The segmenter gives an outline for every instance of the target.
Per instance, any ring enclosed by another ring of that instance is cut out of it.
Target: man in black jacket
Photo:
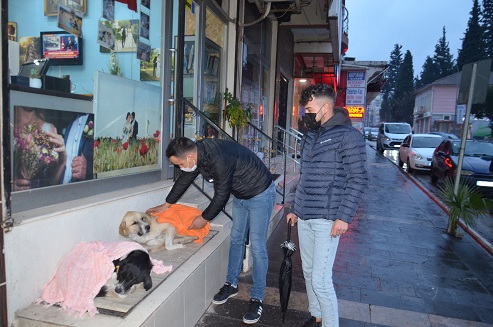
[[[230,237],[231,241],[229,255],[228,270],[225,284],[214,297],[213,304],[222,304],[238,293],[238,278],[241,271],[244,256],[246,236],[248,232],[253,259],[253,283],[250,293],[250,308],[244,316],[243,321],[248,324],[254,324],[259,320],[262,313],[268,263],[266,242],[269,223],[275,199],[275,188],[270,172],[260,158],[244,146],[232,141],[206,138],[196,142],[184,137],[179,137],[172,140],[166,149],[166,155],[174,165],[179,167],[183,171],[175,182],[164,204],[147,210],[148,214],[164,211],[178,201],[199,174],[206,180],[214,184],[214,196],[208,207],[203,211],[201,216],[196,217],[189,228],[194,229],[202,228],[209,221],[215,218],[226,204],[231,194],[234,196],[232,218],[233,223]]]

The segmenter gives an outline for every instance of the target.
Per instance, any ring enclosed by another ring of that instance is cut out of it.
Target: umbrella
[[[291,224],[292,223],[288,222],[288,236],[286,241],[281,244],[281,248],[283,249],[284,253],[284,259],[281,265],[279,279],[279,289],[281,309],[283,314],[283,322],[284,324],[285,314],[287,310],[291,290],[292,278],[292,262],[291,257],[292,253],[296,250],[296,246],[291,240]]]

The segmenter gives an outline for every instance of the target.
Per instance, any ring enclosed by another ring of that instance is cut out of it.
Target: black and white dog
[[[142,283],[146,291],[152,288],[152,280],[150,274],[153,266],[148,253],[141,250],[134,250],[127,255],[119,259],[113,261],[115,268],[113,275],[95,297],[103,297],[111,295],[115,295],[119,297],[125,297],[125,295],[134,291]]]

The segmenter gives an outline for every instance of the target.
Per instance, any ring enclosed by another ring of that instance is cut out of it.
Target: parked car
[[[398,162],[400,167],[403,167],[405,162],[407,165],[407,169],[410,173],[414,170],[430,170],[432,157],[433,153],[436,148],[443,140],[441,136],[430,134],[409,134],[403,141],[399,149],[399,155]]]
[[[412,130],[410,124],[406,123],[391,122],[385,122],[380,125],[378,131],[377,142],[376,146],[378,151],[382,153],[387,149],[399,149],[400,145],[404,139],[407,135],[412,134]]]
[[[458,139],[460,138],[456,135],[451,133],[441,132],[430,132],[427,134],[432,134],[439,135],[444,139]]]
[[[475,140],[466,140],[465,145],[463,163],[461,173],[461,177],[470,184],[476,186],[485,197],[493,198],[493,167],[492,163],[493,157],[493,143],[487,141]],[[436,183],[447,178],[454,178],[457,167],[460,144],[461,140],[443,140],[433,153],[430,177],[432,183]]]
[[[368,139],[368,135],[370,131],[371,127],[364,127],[363,130],[363,135],[365,139]]]
[[[372,128],[371,128],[368,134],[368,140],[372,141],[377,140],[378,132],[378,128],[374,127]]]

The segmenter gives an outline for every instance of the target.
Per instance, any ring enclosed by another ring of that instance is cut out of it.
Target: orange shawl
[[[193,242],[202,242],[204,237],[209,233],[210,229],[210,223],[208,222],[203,228],[199,229],[190,230],[188,229],[192,223],[195,217],[200,216],[202,212],[196,208],[184,205],[178,204],[172,204],[168,209],[163,212],[155,213],[154,215],[159,223],[171,223],[176,229],[178,234],[189,236],[196,236],[199,238]]]

